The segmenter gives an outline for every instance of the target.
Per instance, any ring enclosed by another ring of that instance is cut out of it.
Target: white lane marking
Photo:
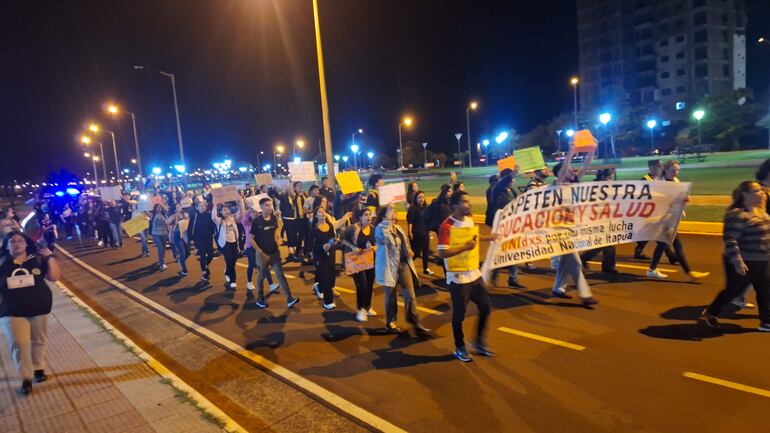
[[[76,263],[101,279],[119,289],[129,296],[153,308],[182,325],[203,335],[235,353],[240,354],[255,363],[321,399],[329,404],[371,426],[384,432],[406,432],[406,431],[313,382],[297,374],[286,368],[250,351],[243,347],[223,337],[146,297],[142,295],[87,264],[56,244],[56,248]]]
[[[506,327],[499,327],[498,329],[499,331],[539,341],[563,347],[574,350],[579,351],[586,349],[585,346],[575,344],[531,333],[510,328]]]
[[[248,432],[230,417],[194,388],[182,380],[164,365],[142,349],[132,340],[120,331],[114,327],[87,304],[78,297],[61,282],[54,282],[64,294],[65,293],[71,300],[94,316],[101,320],[100,325],[117,338],[123,341],[132,348],[133,353],[161,377],[170,380],[175,387],[188,393],[198,406],[215,417],[224,421],[226,431],[231,432]]]

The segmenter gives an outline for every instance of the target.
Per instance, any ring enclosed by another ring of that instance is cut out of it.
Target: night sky
[[[259,149],[268,154],[277,142],[289,143],[302,136],[314,150],[304,152],[308,160],[315,155],[322,130],[311,0],[182,0],[74,1],[3,1],[3,58],[0,121],[4,149],[0,180],[27,179],[64,166],[81,174],[87,163],[76,140],[89,119],[117,132],[118,152],[124,167],[135,154],[129,116],[113,120],[103,115],[102,104],[109,99],[136,113],[144,166],[169,165],[177,161],[176,128],[170,84],[167,78],[145,71],[135,71],[131,66],[139,63],[176,74],[186,159],[189,167],[207,167],[227,156],[234,160],[255,162]],[[578,70],[575,1],[319,0],[333,142],[336,153],[348,148],[353,130],[364,127],[364,148],[396,155],[398,119],[412,113],[417,123],[404,137],[429,143],[429,148],[451,153],[456,147],[454,132],[465,132],[465,107],[472,98],[479,101],[481,109],[470,118],[474,142],[503,128],[514,128],[522,133],[572,107],[572,96],[568,78]],[[748,84],[765,96],[770,69],[770,46],[755,46],[756,36],[770,29],[770,1],[750,0],[749,5]]]

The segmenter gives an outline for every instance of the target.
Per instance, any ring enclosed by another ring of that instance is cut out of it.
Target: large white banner
[[[496,214],[492,232],[498,234],[498,239],[490,244],[483,267],[485,277],[493,269],[560,255],[569,252],[586,250],[625,243],[648,240],[670,242],[675,234],[691,187],[691,183],[632,181],[613,181],[609,182],[588,182],[547,187],[531,190],[519,196]]]

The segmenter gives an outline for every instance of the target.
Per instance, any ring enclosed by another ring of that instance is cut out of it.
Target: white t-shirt
[[[438,235],[438,250],[448,250],[450,243],[450,230],[454,227],[475,227],[472,217],[467,216],[461,221],[450,216],[440,224]],[[473,282],[482,277],[479,269],[473,269],[473,270],[457,272],[449,271],[446,272],[447,283],[465,284]],[[448,259],[444,259],[444,264],[448,269]]]

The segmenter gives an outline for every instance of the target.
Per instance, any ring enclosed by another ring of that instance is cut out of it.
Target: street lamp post
[[[366,153],[369,160],[369,167],[372,168],[372,160],[374,156],[374,152],[370,151]]]
[[[457,140],[458,146],[458,160],[460,161],[460,165],[462,166],[463,160],[461,153],[460,138],[461,140],[462,134],[463,133],[455,133],[454,135]]]
[[[322,45],[318,4],[318,0],[313,0],[313,11],[315,35],[319,80],[324,138],[327,167],[328,179],[330,188],[334,189],[335,183],[335,176],[331,175],[333,172],[332,146],[329,116],[328,100],[327,99],[325,74]]]
[[[305,144],[303,140],[299,139],[301,140],[296,140],[293,144],[293,158],[296,158],[296,147],[298,147],[301,149],[303,149]]]
[[[353,154],[353,158],[354,168],[356,170],[358,169],[357,156],[359,150],[359,146],[356,144],[351,144],[350,148]]]
[[[173,98],[175,111],[179,150],[180,156],[180,161],[181,165],[185,165],[184,149],[183,144],[179,111],[178,106],[177,93],[175,83],[175,78],[174,74],[143,66],[135,65],[133,69],[142,70],[146,69],[157,73],[170,79],[172,87]]]
[[[353,132],[352,134],[351,147],[352,149],[352,145],[356,145],[355,140],[355,136],[358,132],[359,135],[364,133],[362,128],[357,129],[359,130]],[[354,160],[356,156],[354,151]],[[363,159],[362,162],[362,169],[363,167]]]
[[[654,129],[657,125],[657,121],[654,119],[649,119],[646,124],[650,131],[650,135],[651,145],[650,155],[654,154]]]
[[[484,147],[485,161],[485,165],[488,165],[489,161],[488,148],[488,146],[490,142],[488,139],[481,140]]]
[[[469,114],[470,110],[476,110],[479,104],[475,101],[472,101],[466,109],[466,133],[467,143],[469,155],[469,168],[472,168],[472,155],[470,133],[470,127]]]
[[[427,168],[427,147],[428,143],[427,142],[423,142],[422,145],[424,149],[424,168]]]
[[[93,124],[89,125],[89,130],[94,133],[98,133],[101,129],[102,130],[110,135],[112,140],[114,157],[115,166],[116,170],[116,174],[120,180],[120,173],[121,173],[117,155],[116,144],[115,133],[109,130],[103,129],[98,126],[99,125]],[[104,156],[102,153],[103,164],[104,166]]]
[[[135,115],[133,112],[125,111],[127,113],[131,116],[135,145],[135,149],[137,162],[140,178],[143,178],[143,170],[141,160],[140,149],[138,141],[138,137],[136,125]],[[109,114],[114,115],[118,115],[119,109],[116,105],[112,104],[108,104],[106,109]]]
[[[573,77],[570,79],[570,83],[573,87],[573,104],[574,128],[579,130],[578,121],[578,109],[577,90],[579,82],[579,77]]]
[[[400,168],[402,169],[404,168],[403,159],[403,154],[402,131],[402,125],[406,125],[408,128],[412,123],[412,119],[409,117],[407,117],[400,121],[398,125],[399,141],[399,149],[398,153],[399,153]]]
[[[599,120],[607,129],[607,124],[611,121],[612,117],[610,113],[605,112],[599,115]],[[614,136],[614,134],[611,128],[608,128],[610,133],[610,137],[611,151],[613,157],[615,157]]]
[[[97,189],[99,187],[99,183],[96,166],[96,161],[100,160],[99,159],[99,157],[94,155],[91,159],[92,160],[94,176]]]
[[[702,119],[705,115],[705,111],[701,109],[697,110],[693,112],[693,117],[697,120],[698,124],[698,145],[700,148],[701,144],[701,121]]]

